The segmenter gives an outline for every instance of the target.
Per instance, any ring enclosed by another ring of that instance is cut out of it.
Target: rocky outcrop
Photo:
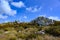
[[[54,22],[53,20],[45,17],[40,17],[36,18],[36,19],[31,21],[31,23],[38,24],[40,26],[45,26],[51,24],[55,23]]]

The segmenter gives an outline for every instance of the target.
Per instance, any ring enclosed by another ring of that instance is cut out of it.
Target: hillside
[[[0,24],[0,40],[60,40],[60,27],[58,23],[60,22],[60,21],[58,22],[59,21],[54,21],[54,24],[52,26],[48,25],[47,27],[46,23],[51,24],[52,23],[52,19],[50,19],[43,17],[38,17],[37,19],[31,20],[33,21],[28,23],[24,22],[21,23],[17,21],[13,22],[11,22]],[[41,22],[42,24],[40,27]],[[38,24],[40,25],[37,25]],[[57,26],[57,24],[58,24],[58,25]]]

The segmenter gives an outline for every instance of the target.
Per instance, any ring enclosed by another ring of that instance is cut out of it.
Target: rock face
[[[45,31],[44,30],[40,30],[42,31],[35,32],[35,34],[45,34]]]
[[[44,26],[54,23],[52,19],[47,18],[43,17],[40,17],[36,18],[36,19],[31,21],[31,23],[35,23],[39,25],[40,26]]]

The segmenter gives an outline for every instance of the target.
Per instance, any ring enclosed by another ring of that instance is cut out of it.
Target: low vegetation
[[[45,25],[41,25],[40,27],[40,24],[33,22],[34,23],[30,23],[32,22],[28,23],[23,22],[21,23],[17,21],[13,22],[4,23],[0,24],[0,40],[60,40],[60,25],[59,27],[60,24],[57,22],[56,22],[53,24]],[[44,21],[44,23],[45,23],[45,22]],[[59,25],[58,26],[58,24],[59,24]]]

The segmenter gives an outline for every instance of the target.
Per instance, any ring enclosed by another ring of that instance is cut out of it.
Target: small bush
[[[54,27],[50,27],[44,31],[47,31],[45,32],[51,34],[55,36],[60,36],[60,26],[52,26]]]

